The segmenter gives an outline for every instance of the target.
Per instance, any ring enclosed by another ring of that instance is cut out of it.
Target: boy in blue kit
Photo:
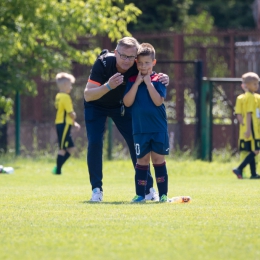
[[[158,81],[158,75],[152,71],[153,67],[156,63],[155,56],[155,51],[152,45],[147,43],[140,44],[137,54],[137,67],[139,71],[139,74],[130,78],[127,84],[125,94],[123,101],[125,106],[132,107],[132,116],[133,134],[137,159],[137,163],[135,167],[136,172],[135,177],[136,195],[131,202],[145,202],[145,188],[147,180],[150,158],[152,159],[153,165],[155,172],[156,180],[159,193],[160,202],[169,202],[167,195],[168,191],[168,178],[165,159],[165,155],[169,155],[169,147],[168,132],[166,110],[163,103],[166,96],[166,89],[164,85]]]

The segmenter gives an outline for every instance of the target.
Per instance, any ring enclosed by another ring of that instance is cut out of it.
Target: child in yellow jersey
[[[244,129],[245,125],[243,121],[244,116],[245,117],[243,108],[245,99],[245,93],[242,93],[244,94],[239,95],[236,100],[235,111],[236,116],[239,123],[239,140],[238,140],[240,151],[240,158],[242,162],[249,153],[248,151],[244,150],[241,144],[244,142],[244,134],[245,130]],[[256,170],[255,170],[257,167],[257,158],[255,158],[255,165],[251,165],[254,164],[254,160],[250,163],[250,167],[251,175],[253,176]],[[245,84],[243,82],[241,86],[244,91],[245,92],[247,92],[247,89]],[[243,177],[244,175],[244,170],[243,172]],[[258,94],[254,94],[257,95],[260,97]]]
[[[76,113],[74,112],[71,98],[69,94],[70,94],[72,88],[72,84],[76,81],[73,75],[67,73],[61,72],[56,75],[56,82],[59,89],[59,93],[55,96],[55,107],[57,110],[56,117],[55,121],[58,139],[59,144],[59,148],[56,165],[51,173],[56,174],[61,174],[61,170],[62,166],[70,156],[74,149],[74,144],[71,135],[71,127],[74,126],[79,130],[81,126],[75,121],[76,117]]]
[[[245,151],[249,152],[249,153],[242,162],[237,168],[233,169],[233,173],[236,174],[237,178],[242,179],[243,177],[242,173],[246,165],[250,164],[251,174],[251,179],[260,179],[260,176],[256,172],[255,156],[259,153],[260,147],[260,127],[259,122],[260,118],[259,107],[259,95],[255,93],[258,89],[259,79],[258,75],[252,72],[248,72],[242,76],[242,83],[247,90],[248,90],[241,99],[242,106],[240,111],[242,115],[242,120],[240,119],[241,126],[240,127],[240,143],[239,145],[240,151]],[[236,112],[238,113],[239,109]]]

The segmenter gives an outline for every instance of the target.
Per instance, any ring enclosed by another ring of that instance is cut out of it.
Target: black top
[[[110,91],[97,100],[86,102],[85,100],[84,104],[87,103],[106,108],[116,108],[121,106],[121,102],[123,98],[127,82],[129,77],[139,74],[137,69],[136,64],[135,62],[134,65],[127,71],[123,74],[124,78],[124,79],[123,83],[116,88]],[[96,60],[92,68],[91,73],[89,77],[89,80],[97,82],[101,84],[102,85],[107,82],[108,82],[109,78],[115,74],[118,73],[116,66],[116,59],[113,53],[112,55],[106,56],[103,61],[99,59]]]

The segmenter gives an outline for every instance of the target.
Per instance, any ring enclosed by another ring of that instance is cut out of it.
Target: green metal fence
[[[201,84],[200,99],[201,104],[200,111],[200,117],[201,141],[200,148],[201,146],[200,157],[201,159],[207,161],[212,161],[212,136],[213,118],[212,109],[213,87],[214,83],[236,83],[241,82],[241,78],[208,78],[204,77],[202,85]]]

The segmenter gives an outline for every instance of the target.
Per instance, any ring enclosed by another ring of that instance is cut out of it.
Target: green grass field
[[[61,259],[155,259],[163,260],[168,259],[260,259],[260,209],[259,204],[260,180],[239,180],[230,172],[235,163],[210,163],[198,161],[184,161],[180,162],[168,159],[167,163],[169,178],[169,196],[188,195],[193,199],[191,204],[149,203],[138,205],[129,203],[134,195],[134,173],[130,161],[113,161],[104,163],[104,203],[88,203],[91,193],[86,163],[84,159],[71,159],[65,164],[62,176],[54,176],[50,172],[54,164],[45,160],[38,160],[20,159],[13,162],[9,162],[9,166],[14,166],[16,172],[12,175],[0,174],[0,259],[42,259],[46,260]]]

